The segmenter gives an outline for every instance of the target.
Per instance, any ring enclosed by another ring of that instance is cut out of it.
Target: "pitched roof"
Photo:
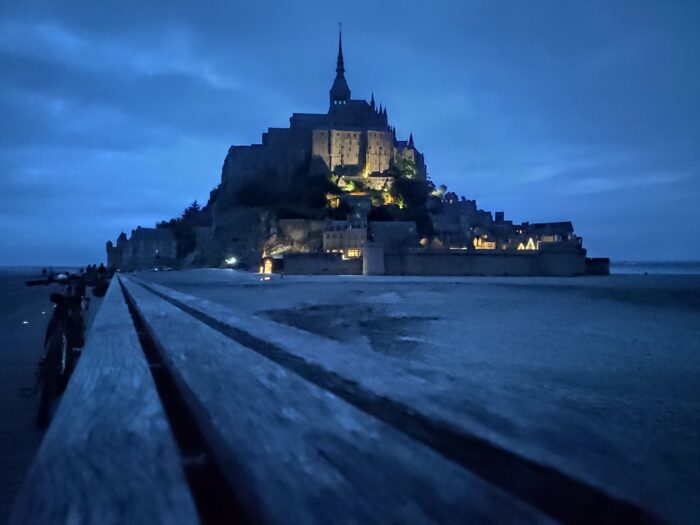
[[[138,227],[137,229],[132,231],[131,240],[154,242],[168,242],[175,241],[175,237],[173,231],[168,228],[146,228]]]

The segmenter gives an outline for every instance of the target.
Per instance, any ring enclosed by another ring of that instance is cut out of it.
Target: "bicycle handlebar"
[[[73,284],[85,280],[84,276],[74,275],[70,275],[65,278],[59,279],[53,278],[29,280],[24,283],[28,286],[33,286],[55,284],[62,284],[60,285]]]

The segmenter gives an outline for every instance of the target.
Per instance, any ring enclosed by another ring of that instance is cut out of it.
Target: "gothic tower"
[[[337,105],[343,105],[349,103],[351,96],[351,92],[344,75],[345,70],[342,49],[342,32],[339,32],[339,45],[336,72],[336,76],[330,91],[330,107],[329,112],[333,110]]]

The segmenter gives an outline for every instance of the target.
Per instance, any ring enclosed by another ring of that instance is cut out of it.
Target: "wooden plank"
[[[146,290],[131,280],[125,279],[125,284],[195,417],[216,458],[250,515],[257,521],[268,523],[454,523],[477,522],[547,522],[547,518],[528,505],[480,479],[434,451],[334,395],[234,341]]]
[[[10,524],[94,523],[105,524],[140,523],[197,523],[198,519],[173,438],[117,279],[114,279],[93,324],[85,349],[16,502]]]
[[[523,446],[516,433],[494,432],[493,427],[509,429],[498,414],[490,411],[490,399],[461,399],[454,401],[445,396],[425,395],[425,378],[403,369],[395,359],[374,353],[358,352],[349,345],[251,315],[240,315],[228,306],[185,294],[151,283],[142,283],[168,301],[218,331],[337,396],[434,450],[490,483],[561,521],[577,521],[582,515],[599,523],[633,523],[655,521],[655,517],[636,505],[617,495],[618,487],[611,486],[601,489],[599,483],[589,481],[549,463],[549,455],[531,454],[531,447]]]

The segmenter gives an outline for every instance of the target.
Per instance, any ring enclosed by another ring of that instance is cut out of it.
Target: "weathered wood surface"
[[[130,279],[124,279],[126,286],[202,430],[226,476],[254,520],[269,523],[387,523],[546,522],[547,518],[528,505],[483,480],[396,429],[229,338],[148,291]]]
[[[585,480],[585,470],[569,474],[551,462],[551,457],[531,446],[524,446],[513,426],[491,410],[489,398],[481,398],[452,400],[449,395],[442,395],[430,375],[419,370],[407,370],[398,359],[374,353],[358,352],[349,345],[262,318],[238,313],[229,306],[181,293],[173,289],[138,280],[157,295],[231,339],[281,366],[289,373],[298,375],[328,394],[337,396],[362,412],[383,422],[509,494],[512,501],[521,500],[564,522],[577,522],[588,519],[599,523],[648,522],[656,519],[615,493],[619,487]],[[425,468],[424,464],[417,466],[418,471]],[[391,370],[389,375],[377,372]]]
[[[98,313],[81,358],[16,502],[10,523],[20,525],[29,524],[92,523],[96,524],[153,523],[198,523],[198,518],[182,469],[179,456],[118,282],[114,279]]]

